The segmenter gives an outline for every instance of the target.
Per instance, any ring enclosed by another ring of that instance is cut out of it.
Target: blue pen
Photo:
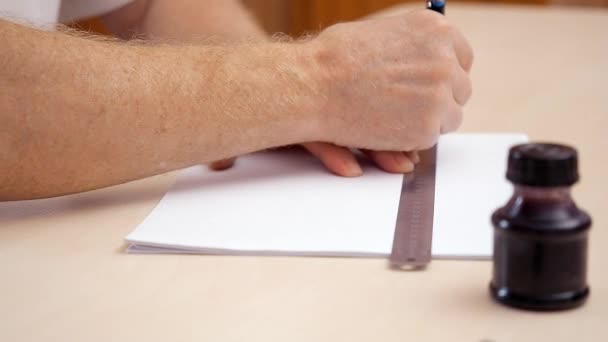
[[[443,14],[445,14],[445,0],[427,0],[427,4],[426,5],[427,9],[429,9],[437,12]]]

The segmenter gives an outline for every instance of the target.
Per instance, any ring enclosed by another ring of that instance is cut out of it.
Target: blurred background
[[[424,6],[425,0],[296,0],[241,0],[253,12],[266,30],[271,33],[282,32],[295,36],[308,32],[317,32],[324,28],[337,22],[353,20],[395,5],[407,3],[419,3],[420,7]],[[487,0],[483,1],[477,0],[478,3],[534,5],[547,6],[589,6],[608,7],[608,0]],[[83,21],[74,25],[80,28],[100,33],[105,33],[103,26],[96,18]],[[462,2],[476,2],[469,0],[449,0],[447,4]]]
[[[424,6],[425,0],[292,0],[244,0],[245,3],[259,19],[268,32],[283,32],[293,35],[299,35],[305,32],[315,32],[334,23],[356,19],[385,8],[405,3],[419,3],[421,7]],[[550,6],[601,6],[608,7],[608,0],[487,0],[483,1],[477,0],[478,3],[543,5]],[[470,0],[448,0],[448,4],[460,2],[475,2]]]

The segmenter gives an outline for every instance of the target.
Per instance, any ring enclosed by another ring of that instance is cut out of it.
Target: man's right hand
[[[316,131],[310,135],[320,142],[302,144],[331,171],[342,176],[356,176],[361,174],[361,167],[349,148],[359,148],[383,170],[396,173],[411,172],[418,161],[418,157],[415,151],[433,146],[441,133],[453,131],[459,126],[462,119],[462,107],[471,96],[471,83],[468,75],[473,61],[472,49],[459,31],[448,23],[444,17],[427,10],[418,10],[400,16],[340,24],[328,28],[316,38],[301,45],[307,75],[313,75],[313,88],[318,90],[317,98],[323,99],[317,119]],[[212,169],[224,169],[231,166],[234,159],[212,163]]]
[[[462,34],[442,16],[429,10],[421,10],[394,17],[339,24],[329,27],[317,37],[300,45],[304,57],[310,60],[304,62],[323,101],[321,105],[313,137],[319,141],[330,142],[337,145],[379,151],[411,151],[424,149],[433,146],[441,133],[446,133],[457,129],[462,120],[462,107],[471,96],[471,83],[469,73],[473,59],[472,49]]]

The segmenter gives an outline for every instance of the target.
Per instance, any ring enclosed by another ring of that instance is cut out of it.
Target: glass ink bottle
[[[582,305],[590,294],[586,279],[587,261],[587,243],[591,220],[589,215],[577,207],[571,196],[570,187],[578,181],[578,158],[576,150],[568,146],[553,144],[524,144],[515,146],[509,150],[507,179],[514,184],[514,193],[506,205],[496,210],[492,216],[494,231],[493,277],[490,286],[490,292],[493,298],[499,302],[514,307],[532,310],[560,310],[572,308]]]

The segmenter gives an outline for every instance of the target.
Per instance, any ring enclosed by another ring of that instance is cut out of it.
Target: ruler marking
[[[420,153],[421,160],[413,174],[404,176],[398,212],[390,261],[392,265],[397,267],[410,266],[418,267],[424,266],[430,262],[431,257],[435,183],[436,163],[436,147]]]

